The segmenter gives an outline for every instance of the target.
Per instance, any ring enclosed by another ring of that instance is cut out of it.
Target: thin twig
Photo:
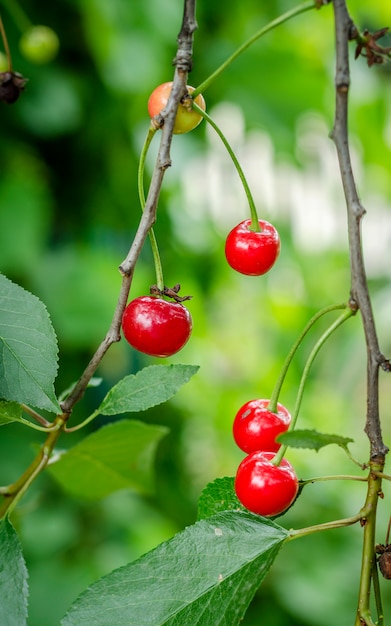
[[[195,0],[185,0],[183,20],[181,30],[178,36],[178,49],[174,63],[176,67],[173,80],[173,86],[166,106],[160,115],[162,122],[162,135],[155,165],[144,209],[134,239],[127,255],[119,267],[122,277],[122,284],[113,318],[106,336],[99,346],[74,388],[61,406],[64,413],[69,415],[77,402],[82,398],[91,378],[95,373],[105,354],[112,344],[119,341],[121,336],[120,332],[122,316],[127,302],[132,282],[134,270],[144,244],[149,232],[156,220],[156,214],[158,202],[165,172],[171,164],[170,151],[176,114],[180,101],[186,93],[187,75],[191,68],[193,43],[193,33],[197,26],[195,15]]]

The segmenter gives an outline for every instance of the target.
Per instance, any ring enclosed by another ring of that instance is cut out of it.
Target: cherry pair
[[[269,400],[260,399],[250,401],[243,405],[236,415],[233,424],[233,433],[235,441],[240,448],[248,454],[239,465],[235,479],[235,490],[238,498],[243,505],[252,512],[264,516],[274,516],[283,512],[293,503],[298,491],[298,479],[292,466],[284,457],[278,465],[273,462],[280,445],[276,440],[277,436],[288,429],[291,421],[291,416],[288,410],[278,402],[277,413],[269,410]]]

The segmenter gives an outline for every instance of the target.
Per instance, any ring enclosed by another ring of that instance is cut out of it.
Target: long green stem
[[[294,430],[297,420],[299,412],[304,391],[305,384],[307,380],[310,369],[317,355],[321,348],[334,331],[356,312],[350,308],[347,308],[341,316],[326,330],[315,345],[310,354],[305,365],[301,379],[296,399],[295,407],[292,415],[292,419],[289,428],[290,431]],[[286,445],[282,445],[273,459],[273,464],[278,465],[281,461],[286,451],[287,447]]]
[[[301,4],[280,16],[259,30],[245,42],[216,70],[192,92],[192,97],[194,98],[199,94],[204,92],[216,79],[233,61],[256,41],[268,32],[292,18],[306,11],[316,7],[316,3],[312,0]]]
[[[145,162],[149,147],[157,130],[150,125],[146,139],[144,143],[140,157],[138,171],[138,190],[141,207],[143,211],[145,207],[144,178]],[[164,282],[162,266],[157,241],[153,228],[151,228],[148,233],[151,245],[154,262],[157,286],[160,291],[164,291]]]
[[[254,200],[246,178],[242,168],[232,148],[222,131],[209,115],[194,102],[193,103],[193,109],[197,111],[212,127],[221,139],[229,154],[232,160],[240,178],[249,204],[251,219],[251,225],[250,229],[256,232],[261,230]]]
[[[287,356],[273,390],[270,400],[268,408],[271,412],[277,412],[277,405],[281,389],[292,360],[297,350],[312,327],[321,317],[330,312],[337,310],[346,309],[346,304],[344,303],[334,305],[330,305],[320,310],[311,318],[298,337]]]
[[[347,518],[324,523],[295,530],[291,530],[289,534],[288,540],[293,540],[319,532],[340,528],[355,524],[363,518],[363,514],[364,513],[360,512],[354,516]]]

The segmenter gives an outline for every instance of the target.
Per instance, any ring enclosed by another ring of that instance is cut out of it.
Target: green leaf
[[[27,609],[28,587],[27,581],[28,575],[19,540],[17,535],[13,527],[7,517],[0,522],[0,622],[1,626],[25,626],[27,623]]]
[[[234,477],[224,477],[216,479],[205,487],[200,496],[198,503],[198,511],[197,518],[198,520],[207,518],[219,512],[230,510],[246,510],[238,499],[234,490]]]
[[[74,603],[62,622],[62,626],[90,626],[95,623],[104,626],[236,626],[242,618],[254,594],[270,568],[288,534],[286,530],[269,520],[244,512],[227,511],[196,523],[131,564],[113,571],[88,588]]]
[[[56,376],[58,364],[57,353],[57,340],[47,311],[43,303],[35,296],[13,283],[0,273],[0,397],[7,400],[20,402],[56,413],[61,411],[54,390],[54,381]]]
[[[198,366],[174,364],[168,366],[162,365],[153,365],[143,369],[135,375],[128,375],[110,390],[96,412],[105,415],[115,415],[126,412],[136,412],[145,410],[166,401],[174,395],[182,385],[186,383],[198,370]]]
[[[8,424],[16,421],[20,421],[22,414],[22,410],[21,405],[15,402],[0,401],[0,426]]]
[[[64,489],[76,497],[92,500],[100,499],[115,491],[126,488],[145,493],[153,493],[153,462],[157,446],[161,438],[169,431],[164,426],[149,425],[133,420],[123,420],[103,427],[87,437],[66,452],[54,455],[53,460],[49,465],[48,470]]]
[[[348,443],[353,442],[353,439],[347,437],[343,437],[338,435],[321,433],[315,430],[296,430],[292,431],[289,431],[278,436],[277,440],[285,445],[296,448],[303,448],[314,449],[317,451],[323,447],[328,445],[335,444],[345,448],[347,447]]]

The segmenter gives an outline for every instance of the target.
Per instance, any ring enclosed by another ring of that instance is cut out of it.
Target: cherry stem
[[[145,162],[149,147],[155,134],[157,129],[155,129],[151,123],[148,133],[141,152],[138,170],[138,190],[141,207],[143,212],[146,204],[144,189],[144,180]],[[152,226],[148,234],[149,236],[154,262],[157,285],[160,291],[164,291],[164,282],[162,266],[158,246],[156,237]]]
[[[58,426],[54,424],[46,427],[35,424],[26,419],[22,418],[16,420],[20,423],[22,423],[32,429],[42,432],[52,432],[57,430]]]
[[[72,427],[64,426],[62,430],[66,433],[70,433],[75,432],[82,429],[83,428],[92,421],[99,415],[100,415],[99,410],[96,410],[91,414],[84,420],[78,424]]]
[[[287,356],[273,390],[269,403],[268,408],[271,412],[275,413],[279,412],[277,406],[280,393],[283,384],[288,370],[295,354],[305,337],[313,326],[321,317],[330,312],[337,310],[345,309],[347,305],[343,302],[342,304],[330,305],[317,312],[309,321],[293,345]]]
[[[287,540],[292,540],[313,534],[319,532],[340,528],[355,524],[365,517],[363,510],[354,516],[347,518],[324,523],[303,528],[302,529],[292,530],[290,532]]]
[[[346,475],[332,475],[328,476],[313,477],[305,480],[300,480],[300,485],[304,486],[318,482],[337,480],[349,480],[363,482],[368,482],[368,478],[364,476]]]
[[[240,178],[246,195],[248,200],[250,210],[251,220],[250,230],[258,233],[261,229],[257,212],[252,194],[242,168],[232,148],[222,131],[209,115],[194,102],[194,97],[192,92],[191,96],[193,100],[193,109],[199,113],[212,127],[221,139],[229,154],[232,160]]]
[[[349,307],[322,335],[313,348],[308,358],[302,374],[294,410],[292,416],[292,420],[288,430],[293,431],[296,424],[299,412],[304,391],[305,384],[307,380],[310,369],[317,355],[321,348],[327,340],[334,332],[341,325],[355,313],[355,311]],[[283,444],[276,454],[272,461],[273,465],[279,465],[285,453],[288,446]]]
[[[8,71],[12,73],[12,60],[9,46],[4,24],[0,14],[0,33],[3,43],[8,65]]]
[[[259,30],[245,42],[220,66],[204,81],[192,92],[192,97],[194,98],[201,93],[203,93],[235,59],[261,37],[273,29],[294,17],[310,9],[316,8],[317,4],[316,1],[311,0],[302,4],[283,14]]]

